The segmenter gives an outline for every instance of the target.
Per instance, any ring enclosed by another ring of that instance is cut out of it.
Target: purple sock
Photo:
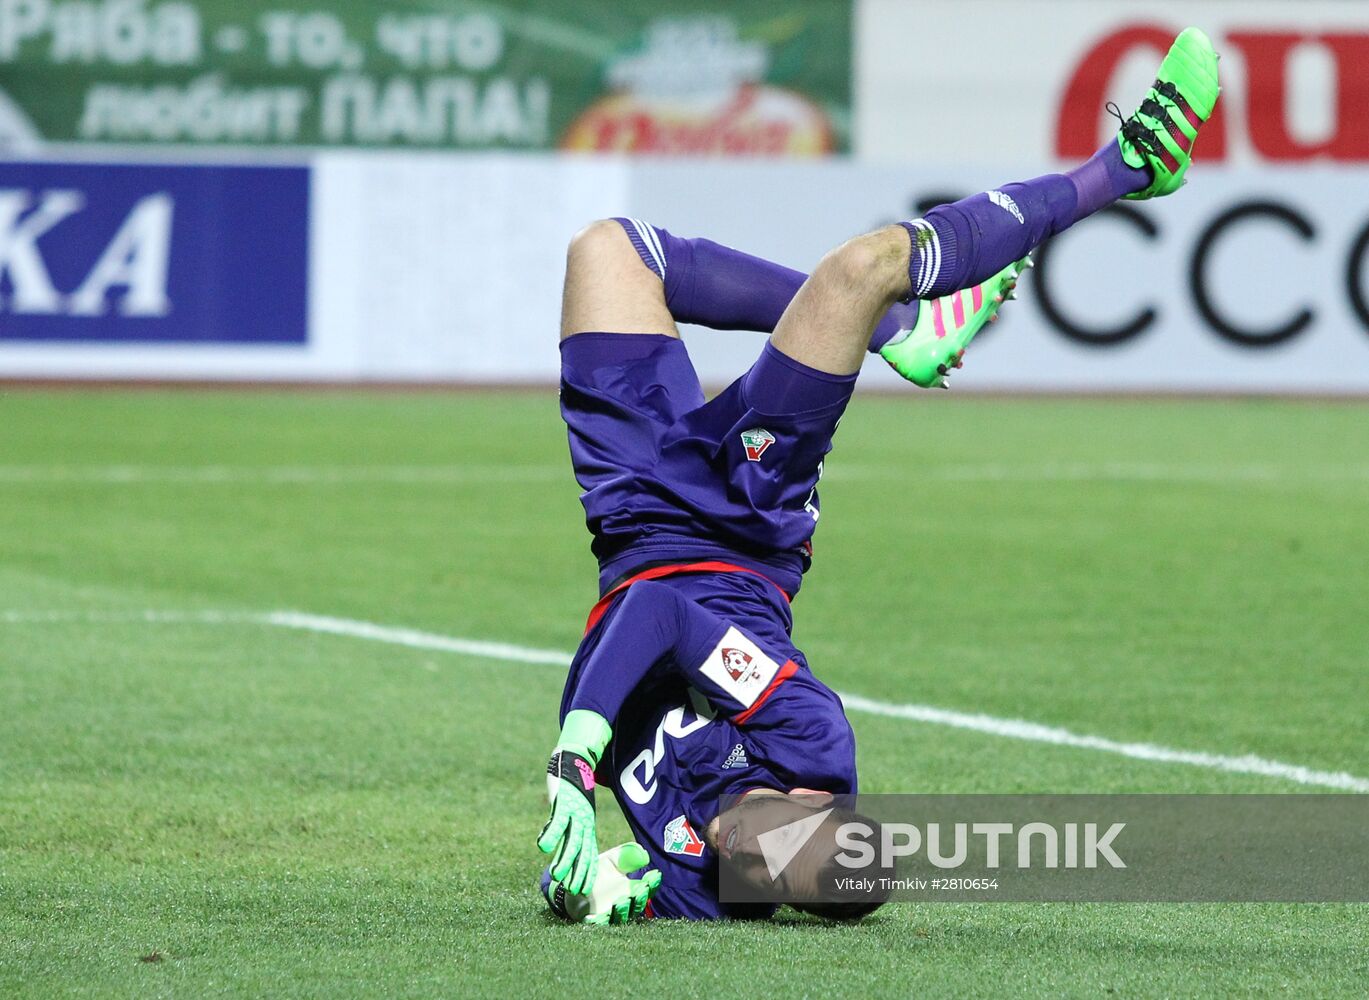
[[[808,275],[801,272],[733,249],[706,239],[684,239],[637,219],[617,218],[647,267],[664,281],[667,306],[676,320],[724,330],[741,329],[772,333],[784,311]],[[876,353],[899,329],[910,329],[916,317],[916,309],[897,305],[882,319],[872,335],[869,350]]]
[[[1130,192],[1140,190],[1151,182],[1150,172],[1126,165],[1115,142],[1110,142],[1086,163],[1067,174],[1051,174],[986,192],[931,210],[924,218],[901,224],[909,231],[912,249],[909,270],[912,298],[929,299],[977,284],[1028,253],[1047,238],[1058,233]]]
[[[1117,142],[1111,141],[1106,144],[1085,163],[1065,174],[1076,189],[1078,201],[1074,222],[1081,220],[1126,195],[1142,190],[1152,182],[1152,174],[1145,168],[1135,168],[1126,163]]]

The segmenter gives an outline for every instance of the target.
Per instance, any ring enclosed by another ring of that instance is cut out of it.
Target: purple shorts
[[[759,571],[792,597],[811,558],[811,538],[820,511],[816,486],[838,422],[854,388],[856,376],[834,376],[799,364],[768,344],[754,366],[712,400],[706,401],[682,340],[662,335],[584,332],[562,341],[561,410],[568,428],[571,457],[601,573],[601,591],[647,564],[721,559]]]

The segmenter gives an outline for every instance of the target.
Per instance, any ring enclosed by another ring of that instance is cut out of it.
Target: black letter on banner
[[[1366,252],[1369,248],[1369,223],[1361,230],[1352,245],[1347,264],[1346,275],[1347,290],[1351,304],[1361,324],[1369,331],[1369,303],[1366,299],[1365,293],[1360,281],[1360,275]]]
[[[1147,306],[1130,319],[1110,328],[1088,329],[1067,318],[1058,306],[1047,279],[1052,247],[1060,237],[1053,237],[1042,244],[1033,254],[1037,265],[1033,273],[1033,292],[1043,314],[1049,323],[1067,338],[1085,344],[1099,346],[1122,343],[1136,336],[1153,323],[1157,316],[1157,310],[1152,306]],[[1143,213],[1129,206],[1113,205],[1098,213],[1100,217],[1112,217],[1126,222],[1139,231],[1149,242],[1158,238],[1158,227]]]
[[[1207,260],[1218,239],[1229,229],[1250,218],[1263,216],[1285,223],[1297,233],[1304,242],[1315,240],[1315,229],[1303,216],[1283,204],[1267,201],[1252,201],[1239,204],[1218,216],[1208,227],[1196,245],[1190,263],[1190,288],[1197,308],[1207,323],[1221,336],[1242,346],[1265,347],[1277,344],[1297,335],[1312,321],[1314,314],[1310,308],[1304,308],[1283,324],[1261,330],[1241,330],[1225,320],[1217,311],[1206,289]]]

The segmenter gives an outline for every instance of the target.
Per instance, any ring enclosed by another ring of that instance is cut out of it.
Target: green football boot
[[[951,369],[960,367],[965,348],[976,334],[996,318],[1003,302],[1014,297],[1018,279],[1023,270],[1033,266],[1029,256],[1004,268],[982,283],[938,298],[920,302],[917,318],[911,330],[898,334],[881,348],[879,353],[901,376],[924,388],[949,388],[947,377]]]
[[[1197,27],[1188,27],[1177,37],[1159,68],[1156,81],[1132,117],[1123,120],[1117,139],[1125,162],[1136,168],[1146,167],[1152,172],[1153,182],[1143,190],[1125,196],[1130,199],[1142,200],[1171,194],[1182,187],[1199,129],[1211,116],[1220,91],[1218,83],[1218,57],[1208,36]]]

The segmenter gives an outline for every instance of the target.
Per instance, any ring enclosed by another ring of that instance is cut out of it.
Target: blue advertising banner
[[[310,177],[308,167],[17,163],[0,163],[0,340],[131,343],[304,344],[307,340],[307,304]]]

